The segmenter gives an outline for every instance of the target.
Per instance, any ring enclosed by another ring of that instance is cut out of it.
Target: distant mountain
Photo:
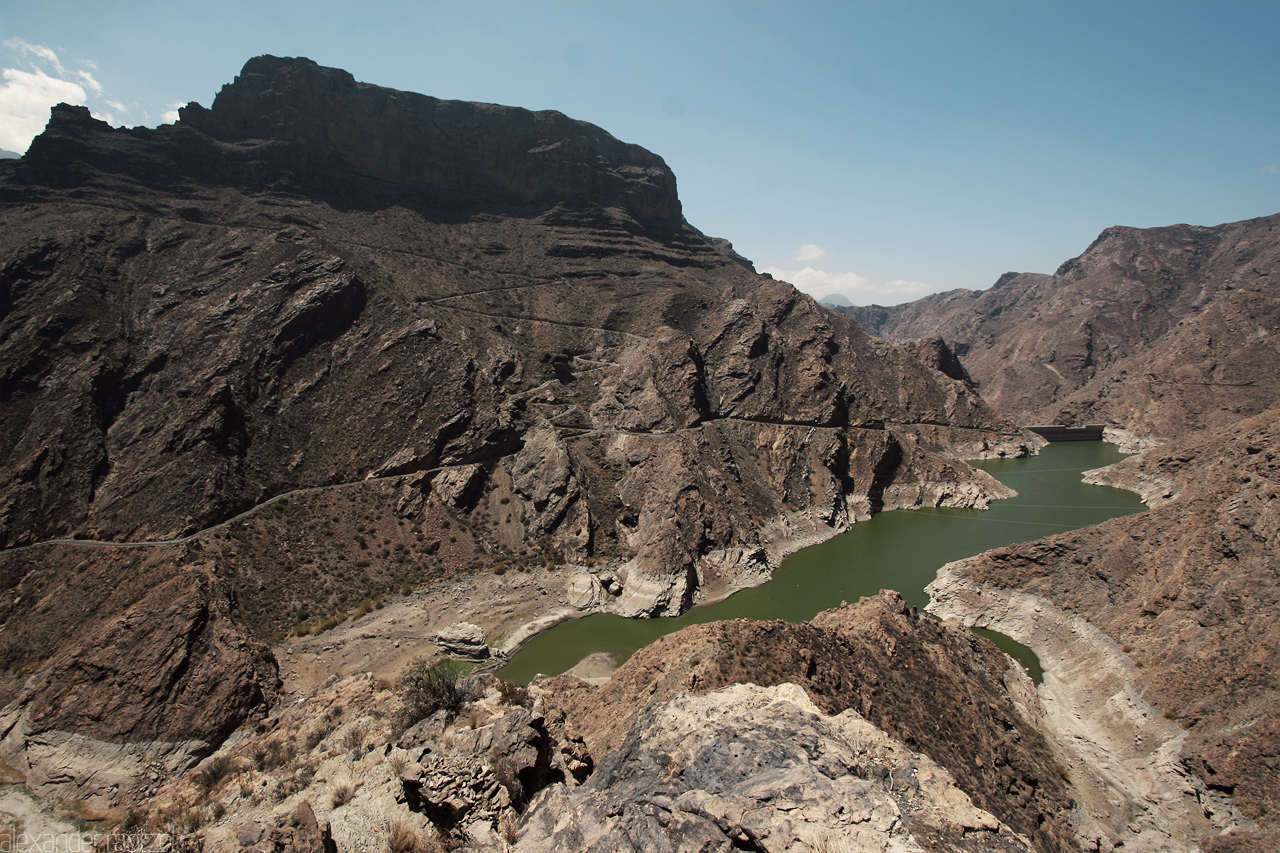
[[[899,306],[840,309],[873,333],[898,342],[939,335],[956,351],[987,401],[1021,422],[1107,423],[1152,436],[1175,437],[1206,428],[1226,425],[1280,404],[1280,230],[1280,215],[1211,227],[1181,225],[1147,229],[1116,227],[1105,230],[1083,254],[1064,263],[1054,275],[1007,273],[987,291],[952,290]]]
[[[0,159],[16,159],[21,158],[21,154],[4,149],[0,149]]]

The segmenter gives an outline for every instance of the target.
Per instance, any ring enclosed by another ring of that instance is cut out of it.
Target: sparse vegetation
[[[507,811],[501,815],[498,824],[498,830],[500,835],[508,845],[514,845],[517,837],[518,821],[513,812]]]
[[[355,797],[357,785],[347,780],[336,783],[331,793],[331,803],[333,808],[336,809],[349,803]]]
[[[207,759],[201,767],[194,773],[192,778],[195,785],[203,794],[207,795],[216,789],[222,781],[232,774],[233,766],[230,757],[226,755],[218,755]]]
[[[342,744],[345,750],[353,750],[363,746],[367,732],[366,727],[361,723],[355,723],[342,735]]]
[[[424,659],[419,659],[408,666],[399,683],[402,707],[397,721],[401,731],[441,710],[454,713],[460,709],[465,700],[465,695],[459,683],[467,669],[459,662],[447,659],[431,663]]]
[[[408,824],[400,820],[393,820],[388,827],[385,836],[388,853],[425,853],[428,849],[423,843],[419,833]]]
[[[498,687],[499,692],[504,703],[511,705],[527,706],[530,699],[530,695],[528,689],[509,681],[500,681]],[[493,641],[496,645],[497,640]]]

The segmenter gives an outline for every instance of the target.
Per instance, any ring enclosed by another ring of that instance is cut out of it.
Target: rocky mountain
[[[258,57],[206,108],[190,103],[173,126],[113,130],[81,108],[61,105],[23,158],[0,163],[0,399],[0,661],[6,670],[5,761],[69,799],[101,794],[104,762],[119,802],[131,788],[121,778],[194,760],[274,702],[278,666],[266,644],[290,633],[314,633],[430,581],[542,567],[608,567],[609,584],[578,592],[595,607],[630,615],[667,614],[765,577],[784,553],[886,507],[982,504],[1003,489],[955,454],[1026,453],[1025,438],[981,401],[945,346],[903,347],[881,342],[782,283],[754,274],[749,261],[684,222],[672,173],[659,157],[557,113],[446,101],[369,85],[307,60]]]
[[[1076,796],[1097,814],[1127,815],[1136,826],[1170,819],[1163,811],[1183,797],[1188,779],[1203,790],[1185,809],[1234,818],[1236,832],[1204,839],[1205,850],[1271,850],[1280,845],[1277,776],[1280,763],[1280,683],[1276,679],[1276,560],[1280,516],[1275,505],[1280,353],[1280,215],[1214,227],[1112,228],[1051,276],[1009,273],[987,292],[953,291],[903,306],[845,309],[870,330],[894,340],[942,337],[989,402],[1022,423],[1105,423],[1146,453],[1090,475],[1090,481],[1138,491],[1153,510],[1043,541],[1004,548],[947,566],[929,589],[937,615],[993,628],[1031,646],[1048,666],[1044,689],[1047,730],[1070,733],[1065,742],[1104,744],[1079,753]],[[1125,827],[1103,821],[1085,832],[1105,845],[1124,840]]]
[[[999,549],[947,566],[929,589],[936,613],[996,629],[1034,647],[1043,659],[1061,661],[1058,685],[1045,681],[1078,716],[1083,696],[1112,707],[1096,716],[1117,748],[1110,760],[1114,768],[1137,743],[1151,754],[1163,747],[1178,758],[1183,773],[1202,780],[1208,789],[1230,795],[1243,816],[1256,822],[1257,836],[1216,841],[1209,849],[1274,849],[1280,842],[1280,683],[1275,664],[1280,657],[1280,579],[1275,558],[1280,549],[1279,412],[1273,409],[1253,418],[1163,446],[1094,474],[1095,481],[1148,493],[1153,510],[1050,539]],[[1115,713],[1129,703],[1135,713]]]
[[[1120,426],[1140,435],[1169,438],[1232,423],[1266,410],[1280,400],[1280,303],[1276,299],[1280,260],[1280,215],[1210,227],[1182,225],[1145,229],[1118,227],[1106,229],[1082,255],[1067,261],[1052,275],[1008,273],[987,291],[952,290],[900,306],[842,309],[875,334],[901,341],[940,336],[956,351],[987,402],[1022,423],[1101,423]]]

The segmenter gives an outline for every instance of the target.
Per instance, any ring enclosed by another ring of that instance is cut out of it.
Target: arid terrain
[[[377,87],[303,59],[253,58],[208,108],[190,103],[174,125],[118,130],[62,104],[23,158],[0,161],[0,744],[3,832],[78,831],[193,850],[1197,850],[1268,850],[1280,843],[1276,588],[1277,258],[1277,217],[1213,228],[1111,229],[1054,275],[1010,274],[989,291],[942,294],[905,306],[831,312],[684,221],[673,173],[658,156],[558,113],[448,101]],[[963,459],[1033,453],[1042,442],[1020,424],[1101,422],[1142,454],[1089,477],[1142,493],[1149,512],[945,566],[931,590],[937,622],[888,593],[828,611],[803,625],[740,621],[692,627],[645,648],[618,669],[601,660],[524,689],[482,669],[549,624],[590,612],[664,616],[766,581],[785,555],[886,510],[926,506],[982,507],[1010,491]],[[1047,672],[1043,686],[965,625],[990,625],[1035,649]]]

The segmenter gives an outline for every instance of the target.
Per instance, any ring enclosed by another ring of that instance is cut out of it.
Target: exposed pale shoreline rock
[[[1034,595],[966,580],[961,573],[966,560],[945,565],[926,590],[931,598],[927,610],[944,620],[999,631],[1034,650],[1044,669],[1044,680],[1037,692],[1043,710],[1042,727],[1068,771],[1074,794],[1084,808],[1076,817],[1076,832],[1089,849],[1156,853],[1200,850],[1198,839],[1232,830],[1252,830],[1252,822],[1235,812],[1229,800],[1183,770],[1178,760],[1186,732],[1151,706],[1131,686],[1137,670],[1120,645],[1084,619]]]

